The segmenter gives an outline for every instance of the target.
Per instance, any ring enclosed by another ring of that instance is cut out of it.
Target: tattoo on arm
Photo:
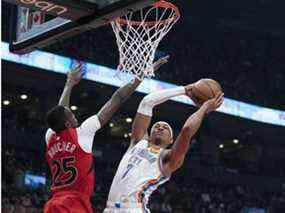
[[[115,113],[128,98],[132,95],[136,88],[140,85],[141,81],[140,81],[136,79],[131,82],[120,88],[113,94],[111,98],[101,109],[98,114],[99,119],[102,127],[103,126],[111,119],[111,118]]]

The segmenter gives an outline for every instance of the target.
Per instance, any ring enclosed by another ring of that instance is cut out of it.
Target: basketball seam
[[[210,89],[213,95],[214,98],[215,96],[215,94],[210,84],[209,85],[207,81],[203,81],[206,85],[207,83],[207,85]]]

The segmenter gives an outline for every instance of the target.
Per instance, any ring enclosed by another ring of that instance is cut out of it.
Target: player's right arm
[[[81,64],[79,64],[73,69],[72,69],[68,72],[66,82],[62,93],[59,101],[58,105],[64,106],[69,108],[70,102],[70,100],[71,92],[74,86],[79,83],[82,78],[82,73],[83,75],[82,69],[81,71],[82,67]]]
[[[65,83],[63,91],[59,100],[58,105],[64,106],[69,108],[70,104],[70,98],[72,90],[75,85],[79,83],[82,78],[82,73],[83,75],[81,63],[80,65],[79,63],[75,68],[70,70],[67,74],[67,78]],[[49,139],[53,133],[54,132],[50,129],[47,129],[45,137],[46,143],[48,143]]]
[[[175,141],[171,149],[166,151],[166,153],[162,156],[163,170],[165,174],[170,174],[175,171],[181,167],[184,161],[187,151],[188,153],[189,146],[191,139],[196,133],[200,127],[205,116],[207,114],[215,110],[220,107],[223,102],[223,97],[224,93],[220,92],[214,98],[207,101],[200,107],[198,111],[197,111],[188,118],[183,127],[179,135]]]
[[[134,146],[137,142],[138,142],[147,134],[147,130],[150,124],[152,115],[153,109],[155,106],[165,102],[173,97],[177,96],[184,95],[186,94],[186,90],[192,86],[190,85],[189,85],[185,87],[182,86],[170,89],[162,90],[150,94],[146,96],[145,97],[141,102],[137,111],[137,113],[133,123],[132,130],[131,143],[130,147]]]

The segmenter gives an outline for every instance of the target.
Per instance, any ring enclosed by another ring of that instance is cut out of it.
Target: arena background
[[[159,48],[161,54],[171,54],[171,61],[159,71],[155,79],[179,85],[183,85],[204,78],[213,78],[220,82],[227,98],[273,109],[280,110],[279,119],[284,123],[285,98],[284,50],[285,46],[285,4],[282,0],[226,1],[195,0],[191,1],[179,0],[175,1],[181,10],[182,18],[162,42]],[[250,213],[285,213],[285,132],[284,125],[274,125],[217,112],[207,117],[195,138],[183,167],[174,176],[170,182],[156,192],[152,198],[150,207],[154,213],[235,213],[239,212]],[[49,198],[49,177],[44,158],[44,136],[46,128],[44,121],[46,111],[57,103],[65,80],[65,75],[10,61],[3,55],[2,64],[2,212],[42,212],[43,203]],[[92,201],[95,213],[101,212],[104,207],[110,185],[118,164],[128,145],[131,124],[125,120],[134,117],[138,105],[144,94],[136,92],[113,118],[109,124],[95,135],[94,152],[96,159],[97,186]],[[113,33],[110,27],[106,26],[46,47],[43,51],[108,67],[114,69],[118,61],[118,52]],[[97,112],[113,93],[116,87],[89,80],[84,80],[74,89],[71,101],[73,105],[78,107],[75,112],[80,121]],[[195,111],[195,107],[171,101],[158,108],[155,112],[154,121],[165,120],[171,123],[177,134],[188,116]],[[9,4],[2,2],[2,42],[9,42],[10,37],[10,20]],[[2,51],[6,44],[2,43]]]

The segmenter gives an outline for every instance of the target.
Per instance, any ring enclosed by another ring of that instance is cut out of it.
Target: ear
[[[68,121],[65,122],[65,127],[67,128],[71,128],[71,123]]]

